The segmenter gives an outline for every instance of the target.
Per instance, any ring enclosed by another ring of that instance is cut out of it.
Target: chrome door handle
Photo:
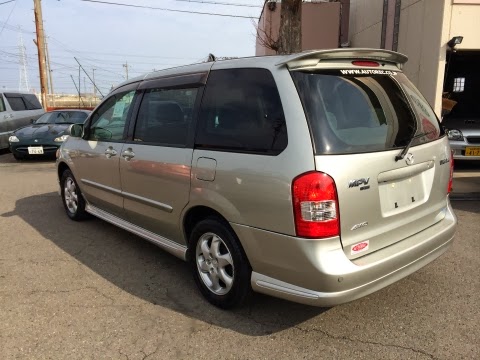
[[[131,150],[133,149],[129,148],[128,149],[122,152],[122,157],[127,161],[128,161],[135,156],[135,153]]]
[[[117,151],[115,150],[111,147],[110,147],[105,150],[105,154],[107,158],[111,158],[113,156],[117,155]]]

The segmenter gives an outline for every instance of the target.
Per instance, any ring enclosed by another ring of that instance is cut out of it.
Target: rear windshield
[[[327,72],[316,72],[294,71],[292,75],[302,101],[311,130],[316,154],[338,154],[368,152],[389,150],[406,146],[413,136],[419,136],[412,142],[413,146],[438,139],[443,134],[436,116],[426,100],[401,72],[383,72],[383,74],[347,74],[354,71],[336,70]]]

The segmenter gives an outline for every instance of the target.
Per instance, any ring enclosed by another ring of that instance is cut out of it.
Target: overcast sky
[[[250,56],[255,54],[255,28],[251,18],[214,16],[118,6],[79,0],[42,0],[44,24],[48,45],[55,93],[76,93],[71,74],[78,84],[78,66],[74,59],[76,57],[91,77],[94,69],[97,86],[104,92],[125,79],[125,68],[122,64],[128,62],[129,78],[153,70],[202,61],[210,52],[218,56]],[[37,53],[34,42],[35,32],[33,0],[0,0],[0,90],[19,88],[19,46],[21,33],[26,50],[28,77],[31,89],[40,90]],[[257,7],[235,6],[189,2],[182,0],[99,0],[101,1],[197,12],[205,12],[258,18],[264,0],[194,0],[222,3],[253,5]],[[92,92],[92,86],[82,71],[81,78],[82,91]]]

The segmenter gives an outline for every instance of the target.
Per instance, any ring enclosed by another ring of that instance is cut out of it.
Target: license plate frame
[[[44,153],[44,151],[43,146],[29,146],[28,149],[28,154],[31,155],[43,155]]]
[[[466,147],[465,150],[465,156],[480,156],[480,147]]]

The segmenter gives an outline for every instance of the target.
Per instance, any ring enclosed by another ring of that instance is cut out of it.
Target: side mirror
[[[83,132],[83,125],[81,124],[74,124],[72,125],[71,125],[69,130],[70,136],[75,137],[81,137]]]
[[[37,121],[34,119],[30,119],[30,123],[33,124]]]

